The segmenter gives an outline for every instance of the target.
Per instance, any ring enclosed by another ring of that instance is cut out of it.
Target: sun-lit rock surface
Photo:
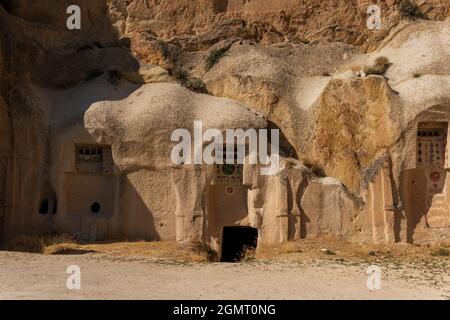
[[[0,7],[0,235],[5,241],[21,234],[56,231],[75,234],[85,240],[115,239],[184,240],[199,238],[220,252],[224,227],[241,226],[258,229],[259,242],[279,242],[307,237],[330,236],[369,242],[448,242],[450,231],[449,157],[447,139],[450,116],[450,22],[448,1],[436,0],[418,3],[423,17],[407,18],[399,9],[399,0],[383,1],[383,29],[367,30],[364,0],[355,5],[317,1],[210,1],[140,1],[134,0],[83,1],[2,1]],[[274,176],[259,176],[259,167],[245,164],[226,175],[227,167],[202,165],[176,165],[171,162],[171,133],[179,128],[193,129],[194,121],[202,121],[205,129],[281,129],[281,165]],[[82,7],[83,27],[79,32],[65,29],[66,7],[73,2]]]

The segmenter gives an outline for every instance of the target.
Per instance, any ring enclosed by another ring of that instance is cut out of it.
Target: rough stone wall
[[[392,110],[391,97],[393,93],[383,77],[377,76],[371,76],[361,79],[339,79],[330,81],[317,102],[317,106],[314,111],[313,118],[316,123],[311,140],[311,152],[304,148],[305,161],[322,168],[326,176],[336,177],[346,185],[352,192],[359,192],[368,178],[364,176],[364,171],[368,171],[376,159],[380,157],[392,147],[400,133],[401,115]]]
[[[0,5],[0,162],[0,215],[3,237],[10,238],[20,234],[53,231],[77,233],[87,240],[111,238],[166,240],[200,238],[220,245],[220,232],[225,225],[250,226],[259,229],[259,242],[278,242],[308,237],[331,236],[357,241],[379,242],[437,240],[449,238],[448,188],[434,197],[426,213],[417,212],[408,197],[415,193],[406,187],[414,179],[421,181],[423,173],[409,174],[415,167],[417,124],[421,121],[449,121],[449,19],[441,22],[450,14],[447,0],[417,1],[430,20],[402,18],[397,9],[398,1],[382,1],[383,30],[368,32],[365,23],[366,2],[348,1],[132,1],[70,1],[82,7],[83,29],[79,32],[64,29],[68,1],[3,1]],[[205,168],[174,166],[168,155],[174,143],[169,138],[174,129],[186,128],[192,132],[193,120],[202,120],[206,128],[266,128],[270,122],[283,131],[285,145],[295,151],[275,176],[263,178],[244,174],[244,182],[236,194],[240,204],[225,195],[223,188],[211,186],[211,173]],[[78,174],[74,165],[74,148],[79,144],[110,146],[115,166],[114,174],[102,176]],[[379,56],[386,56],[391,64],[383,76],[365,74]],[[44,198],[57,208],[56,215],[38,213]],[[208,69],[204,62],[221,47],[225,52]],[[101,202],[103,210],[96,216],[88,211],[94,201]],[[234,209],[235,215],[223,216]]]
[[[237,28],[238,34],[249,34],[256,40],[263,41],[277,33],[296,39],[311,41],[321,39],[344,42],[373,49],[371,42],[376,42],[384,38],[392,27],[398,24],[401,19],[398,9],[399,1],[394,0],[372,1],[361,0],[347,1],[268,0],[242,1],[238,0],[160,1],[124,1],[117,0],[108,2],[117,28],[123,34],[149,30],[164,38],[169,38],[179,35],[198,35],[203,34],[226,21],[236,19],[243,20],[247,26]],[[443,20],[450,14],[448,1],[443,0],[418,1],[419,7],[428,18],[435,20]],[[366,24],[366,8],[373,3],[377,4],[381,7],[384,28],[380,31],[375,33],[367,31]]]
[[[1,153],[2,173],[1,177],[2,191],[1,200],[2,222],[2,234],[5,239],[24,232],[31,233],[43,232],[49,229],[48,219],[38,215],[29,216],[29,211],[36,211],[48,185],[44,176],[49,173],[46,169],[47,133],[42,113],[35,109],[26,86],[21,86],[16,82],[12,82],[13,87],[6,85],[1,88],[1,95],[7,99],[0,98],[1,121],[2,125],[1,134]]]

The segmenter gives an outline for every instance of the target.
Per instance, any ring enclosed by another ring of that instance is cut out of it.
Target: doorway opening
[[[224,227],[223,230],[222,246],[221,257],[220,262],[237,262],[241,260],[246,251],[251,250],[255,250],[257,246],[258,230],[251,227],[247,227],[236,226],[232,227]]]

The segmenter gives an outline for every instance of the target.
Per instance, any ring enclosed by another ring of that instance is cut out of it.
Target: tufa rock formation
[[[379,1],[383,28],[371,31],[366,27],[368,1],[258,0],[141,1],[137,0],[74,1],[56,0],[36,1],[0,0],[0,240],[6,242],[19,235],[66,232],[88,241],[127,239],[204,241],[220,252],[223,248],[225,228],[238,227],[242,230],[257,230],[259,244],[326,236],[355,241],[382,243],[400,242],[421,243],[448,243],[450,236],[450,159],[447,146],[450,111],[450,4],[445,0],[418,1],[413,11],[397,0]],[[262,176],[259,165],[206,165],[174,164],[170,159],[173,130],[184,128],[194,135],[194,121],[202,121],[204,129],[280,129],[281,163],[274,175]],[[67,7],[75,3],[81,8],[82,30],[66,29]]]

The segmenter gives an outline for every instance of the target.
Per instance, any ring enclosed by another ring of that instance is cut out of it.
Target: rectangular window
[[[76,171],[80,173],[107,174],[113,174],[114,170],[111,148],[109,146],[89,145],[76,145],[75,149],[76,155]]]
[[[447,130],[448,124],[443,122],[423,122],[419,123],[417,135],[416,162],[418,168],[435,167],[444,168],[445,164],[446,150]]]

